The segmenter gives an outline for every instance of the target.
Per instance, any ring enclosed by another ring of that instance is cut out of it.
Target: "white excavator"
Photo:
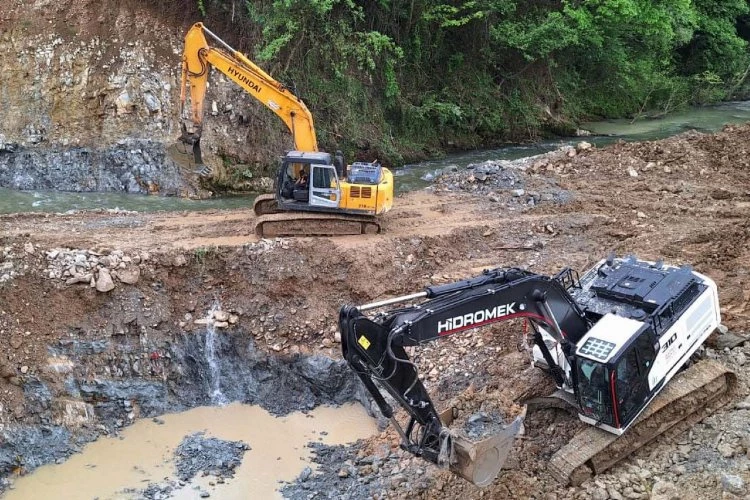
[[[359,306],[346,305],[339,312],[343,355],[369,391],[382,412],[398,430],[405,450],[449,469],[478,486],[492,484],[513,445],[514,438],[521,430],[527,407],[498,434],[476,443],[449,427],[455,416],[454,411],[437,412],[419,376],[416,364],[410,361],[405,348],[509,319],[525,318],[532,327],[534,364],[549,373],[559,389],[549,400],[569,405],[589,427],[551,457],[549,469],[561,482],[577,484],[609,467],[658,436],[701,419],[730,400],[736,388],[736,376],[714,361],[700,361],[684,369],[721,321],[716,283],[687,266],[679,267],[636,259],[611,257],[601,261],[579,277],[568,267],[552,278],[516,268],[498,268],[471,279],[427,288],[422,292]],[[409,419],[405,427],[399,423],[381,387],[407,412]]]

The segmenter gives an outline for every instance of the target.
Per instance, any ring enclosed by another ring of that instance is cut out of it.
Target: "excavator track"
[[[279,213],[278,203],[274,194],[261,194],[256,197],[253,205],[253,209],[256,216],[261,216],[270,214]]]
[[[369,234],[375,234],[380,232],[380,224],[376,219],[362,216],[319,213],[310,213],[291,212],[265,215],[258,218],[255,225],[255,232],[258,237],[293,236],[331,236]]]
[[[551,458],[548,469],[557,480],[564,484],[580,485],[594,474],[601,473],[659,436],[675,436],[730,402],[737,390],[737,379],[735,374],[717,362],[708,360],[695,364],[675,376],[651,403],[633,426],[620,437],[592,426],[577,435]]]

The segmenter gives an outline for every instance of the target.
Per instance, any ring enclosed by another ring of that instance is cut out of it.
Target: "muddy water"
[[[162,425],[148,419],[140,420],[123,430],[119,438],[100,438],[62,464],[41,467],[28,476],[18,478],[3,500],[74,499],[122,499],[139,497],[134,493],[123,493],[126,488],[145,489],[149,483],[162,483],[166,478],[175,479],[174,451],[186,435],[205,430],[206,437],[245,442],[250,446],[234,476],[223,484],[209,485],[215,478],[198,474],[191,483],[173,492],[171,498],[186,499],[199,498],[200,490],[209,492],[212,498],[231,499],[249,499],[282,498],[276,490],[280,481],[292,481],[309,464],[309,449],[306,444],[313,441],[329,444],[342,444],[372,435],[377,431],[375,421],[368,417],[361,405],[351,404],[337,408],[320,407],[306,414],[294,413],[278,419],[259,407],[234,403],[223,407],[201,407],[181,413],[164,415]]]

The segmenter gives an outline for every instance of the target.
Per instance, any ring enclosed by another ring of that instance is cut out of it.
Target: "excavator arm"
[[[274,112],[282,119],[292,134],[296,151],[314,152],[318,150],[312,114],[303,102],[282,84],[274,79],[240,52],[235,50],[208,29],[201,23],[195,23],[186,34],[183,58],[181,89],[181,115],[183,119],[188,95],[190,99],[190,124],[183,122],[181,141],[192,145],[197,163],[202,163],[200,156],[200,140],[202,132],[205,96],[208,82],[208,70],[211,65],[239,85],[248,93]],[[209,46],[206,35],[219,44],[221,48]]]
[[[522,422],[518,418],[502,434],[478,443],[473,443],[449,432],[445,426],[450,417],[438,413],[418,375],[417,366],[408,358],[405,347],[414,346],[469,329],[513,318],[526,317],[535,327],[535,342],[543,354],[560,386],[566,374],[554,361],[539,331],[540,326],[559,342],[567,356],[571,357],[577,341],[591,328],[586,318],[566,289],[571,270],[566,270],[555,277],[547,277],[517,269],[495,269],[475,278],[428,288],[423,292],[358,307],[344,306],[340,313],[343,355],[361,379],[385,417],[391,420],[401,436],[403,449],[432,462],[449,468],[477,485],[486,485],[495,478]],[[393,411],[378,387],[376,380],[409,415],[409,424],[403,429],[393,416]],[[364,312],[393,304],[413,301],[425,299],[421,303],[368,318]]]

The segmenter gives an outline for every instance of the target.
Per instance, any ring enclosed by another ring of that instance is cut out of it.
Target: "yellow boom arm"
[[[274,79],[240,52],[235,50],[200,23],[195,23],[186,34],[183,59],[181,93],[181,117],[185,109],[187,93],[190,95],[192,130],[188,130],[186,125],[183,121],[183,141],[198,146],[202,130],[204,103],[208,77],[208,65],[213,66],[236,83],[280,117],[291,131],[296,150],[308,152],[318,151],[312,115],[304,103],[279,82]],[[223,49],[210,47],[206,38],[206,34],[221,45]]]

